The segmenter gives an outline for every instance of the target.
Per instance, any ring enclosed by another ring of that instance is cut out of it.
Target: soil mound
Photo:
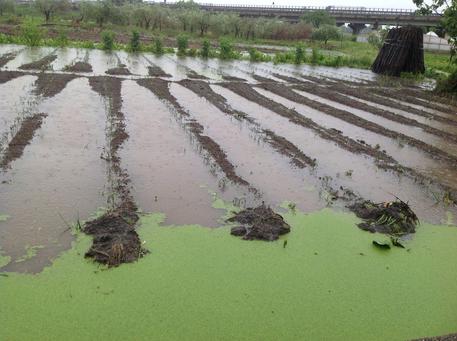
[[[77,62],[71,65],[67,65],[64,69],[64,71],[72,72],[91,73],[93,72],[93,68],[92,67],[89,63],[83,62]]]
[[[408,204],[399,200],[376,204],[369,201],[365,201],[360,203],[356,203],[348,207],[360,218],[365,221],[357,225],[358,227],[369,232],[377,232],[396,236],[400,236],[416,232],[414,231],[419,221],[415,213],[411,209]]]
[[[46,97],[52,97],[58,94],[66,87],[68,83],[74,79],[80,77],[76,75],[63,74],[41,73],[35,82],[35,86],[34,93]]]
[[[123,263],[133,262],[148,252],[141,247],[141,242],[135,228],[135,224],[138,219],[137,215],[130,212],[117,211],[107,212],[107,213],[100,217],[87,223],[84,228],[85,233],[93,236],[93,243],[90,249],[86,252],[85,257],[93,258],[97,262],[111,266],[117,266]]]
[[[201,75],[192,70],[187,73],[187,77],[191,79],[196,79],[205,80],[209,78],[203,75]]]
[[[125,67],[115,67],[117,68],[112,68],[106,71],[105,73],[109,75],[131,75],[131,72]]]
[[[7,53],[1,56],[0,57],[0,67],[2,67],[4,66],[10,61],[16,57],[17,53]]]
[[[270,241],[277,240],[280,236],[290,232],[290,227],[279,214],[275,213],[271,208],[263,204],[255,208],[248,208],[238,213],[226,221],[231,222],[236,222],[243,225],[232,228],[231,233],[233,235],[242,237],[246,240],[263,240]]]
[[[171,77],[171,75],[162,70],[160,67],[156,66],[148,66],[148,70],[149,76],[154,77]]]
[[[46,70],[50,69],[50,65],[56,58],[57,60],[57,55],[49,55],[37,61],[26,64],[23,65],[19,67],[19,69],[26,70]]]
[[[14,79],[21,76],[25,75],[24,73],[16,71],[0,71],[0,84],[2,84]]]

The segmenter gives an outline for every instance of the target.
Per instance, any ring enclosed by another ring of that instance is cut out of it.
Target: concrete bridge
[[[367,8],[363,7],[337,7],[333,6],[323,7],[291,6],[279,6],[233,5],[205,4],[201,3],[199,7],[204,10],[212,12],[231,12],[236,13],[243,17],[276,17],[284,19],[291,22],[298,22],[303,15],[307,12],[319,10],[323,10],[329,13],[336,21],[339,26],[348,22],[356,33],[368,23],[376,27],[380,25],[395,25],[404,26],[409,25],[427,27],[437,26],[441,19],[441,15],[436,14],[428,15],[421,15],[410,9]],[[174,6],[176,3],[167,3],[168,6]]]

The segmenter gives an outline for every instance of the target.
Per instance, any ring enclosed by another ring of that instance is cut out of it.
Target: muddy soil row
[[[403,134],[387,129],[380,125],[364,119],[347,111],[339,109],[333,107],[307,98],[293,91],[281,84],[269,82],[267,83],[262,83],[257,86],[294,102],[302,104],[317,110],[326,114],[337,118],[354,125],[384,136],[394,139],[398,139],[418,149],[427,153],[435,159],[453,164],[457,163],[457,157],[424,142]]]
[[[11,53],[2,54],[4,55],[0,56],[0,68],[6,65],[7,63],[15,58],[17,54],[17,52],[9,52]]]
[[[223,97],[212,90],[208,83],[202,81],[182,80],[179,83],[207,100],[221,111],[239,120],[245,120],[253,125],[252,129],[257,132],[264,134],[264,140],[280,153],[290,158],[292,163],[299,168],[305,168],[306,166],[315,167],[316,163],[316,160],[312,159],[306,155],[298,148],[289,141],[283,137],[276,135],[273,131],[262,129],[256,124],[254,120],[245,113],[237,110],[235,110],[228,105],[224,97]]]
[[[53,61],[57,59],[57,55],[53,54],[43,57],[39,60],[26,64],[20,66],[19,69],[24,70],[46,70],[50,69],[50,66]]]
[[[192,121],[188,123],[189,129],[205,150],[220,168],[229,180],[236,184],[247,186],[250,184],[244,179],[237,175],[234,166],[227,158],[226,154],[214,140],[207,136],[203,135],[205,129],[198,122]],[[155,79],[144,79],[138,80],[138,84],[146,88],[155,94],[159,98],[166,101],[175,109],[177,113],[183,117],[188,117],[189,115],[186,110],[182,107],[174,96],[169,92],[169,82],[156,77]]]
[[[117,68],[112,68],[107,70],[105,73],[109,75],[119,75],[123,76],[132,75],[128,68],[124,67],[115,67]]]
[[[43,113],[38,113],[31,116],[27,117],[23,120],[19,129],[7,146],[0,161],[0,169],[6,170],[13,161],[21,157],[26,147],[30,142],[34,136],[36,131],[40,128],[42,124],[44,119],[47,115]]]
[[[23,72],[13,71],[0,71],[0,84],[2,84],[21,76],[25,74]]]
[[[122,169],[118,153],[124,142],[129,137],[125,129],[125,117],[122,111],[122,104],[121,89],[122,79],[111,77],[100,76],[89,78],[89,83],[93,90],[107,100],[108,147],[104,156],[112,173],[109,178],[115,197],[111,198],[109,210],[100,217],[88,222],[84,227],[84,232],[93,236],[93,244],[85,255],[98,262],[110,266],[117,266],[122,263],[133,262],[147,252],[142,248],[140,239],[135,229],[135,225],[139,218],[136,205],[130,192],[130,179],[126,171]]]
[[[148,72],[149,76],[154,77],[162,77],[167,78],[171,77],[171,75],[167,73],[158,66],[154,65],[152,66],[148,66]]]
[[[366,144],[361,143],[343,135],[335,129],[328,129],[320,126],[310,119],[301,115],[293,109],[289,109],[283,105],[271,100],[257,92],[249,85],[245,83],[223,83],[221,85],[241,96],[262,106],[269,109],[278,114],[288,119],[293,123],[313,130],[322,138],[328,140],[333,141],[342,148],[357,154],[364,154],[373,158],[376,164],[380,169],[391,170],[400,175],[407,175],[414,180],[426,185],[431,184],[437,184],[443,192],[447,192],[451,193],[453,198],[457,197],[457,190],[446,185],[437,180],[424,175],[411,168],[400,165],[394,158]]]
[[[63,70],[67,72],[86,73],[91,73],[93,72],[93,68],[92,67],[89,63],[82,61],[78,61],[66,66]]]
[[[356,100],[353,100],[336,92],[329,91],[325,88],[318,86],[316,86],[308,82],[299,80],[299,79],[278,74],[274,74],[274,76],[293,84],[291,88],[303,91],[332,101],[337,102],[356,109],[362,110],[387,119],[401,124],[418,127],[424,131],[433,135],[450,140],[457,143],[457,135],[438,129],[404,116],[376,107],[370,105]],[[268,82],[275,82],[272,78]]]

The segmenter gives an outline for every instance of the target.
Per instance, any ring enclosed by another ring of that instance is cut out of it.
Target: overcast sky
[[[196,2],[203,3],[233,4],[244,4],[267,5],[271,5],[274,1],[275,5],[309,6],[320,6],[324,7],[333,5],[334,6],[354,6],[390,8],[409,8],[414,9],[415,7],[412,0],[385,0],[381,1],[377,0],[308,0],[302,1],[298,0],[196,0]]]

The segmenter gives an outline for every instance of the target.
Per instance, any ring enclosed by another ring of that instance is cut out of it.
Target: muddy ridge
[[[313,130],[322,138],[333,142],[343,149],[356,154],[363,154],[373,158],[376,166],[381,169],[394,171],[400,176],[405,175],[422,184],[434,184],[440,187],[440,190],[451,194],[453,198],[457,198],[457,190],[439,182],[439,179],[433,179],[418,172],[412,168],[401,165],[392,157],[366,144],[361,143],[343,135],[343,134],[335,129],[327,129],[317,124],[312,120],[301,115],[298,112],[272,100],[255,91],[251,85],[244,83],[231,82],[233,83],[221,83],[221,85],[241,96],[266,108],[287,119],[291,122],[300,126]]]
[[[42,126],[43,121],[47,114],[42,113],[38,113],[28,117],[23,120],[19,129],[7,146],[4,152],[3,157],[0,162],[0,166],[3,170],[7,169],[12,162],[17,159],[21,157],[26,147],[31,141],[34,136],[36,131]]]
[[[249,186],[249,183],[238,175],[236,173],[234,165],[228,160],[225,152],[214,140],[203,134],[205,128],[195,120],[189,120],[186,125],[192,134],[223,172],[227,178],[234,183],[246,186]],[[150,79],[141,79],[137,81],[138,84],[146,88],[155,94],[159,99],[167,101],[176,111],[181,117],[188,118],[189,114],[179,103],[175,97],[169,92],[169,82],[159,78],[152,78]]]
[[[132,75],[132,74],[128,68],[124,67],[115,67],[117,68],[112,68],[107,70],[105,73],[109,75],[122,75],[126,76],[128,75]]]
[[[92,67],[89,63],[80,61],[79,61],[70,65],[64,66],[66,67],[62,70],[64,71],[71,72],[88,73],[92,73],[93,72],[93,68]]]
[[[19,77],[27,74],[25,73],[20,72],[16,71],[0,71],[0,84],[2,84]]]
[[[57,55],[52,54],[44,57],[41,59],[37,61],[26,64],[20,66],[19,69],[26,70],[46,70],[50,69],[50,65],[56,58],[57,60]]]
[[[227,75],[222,75],[222,79],[226,81],[233,81],[242,82],[246,82],[246,79],[241,78],[233,76]]]
[[[411,341],[457,341],[457,333],[455,334],[450,334],[442,336],[431,337],[427,337],[413,340]]]
[[[138,235],[135,229],[135,225],[139,218],[136,205],[130,191],[130,179],[126,171],[122,169],[118,152],[124,142],[129,136],[125,130],[124,115],[121,110],[122,106],[121,88],[122,80],[118,78],[103,76],[89,77],[89,82],[93,90],[106,99],[108,106],[108,137],[108,146],[107,155],[103,157],[107,162],[112,173],[111,185],[116,199],[109,203],[109,210],[103,215],[85,224],[83,231],[88,234],[93,236],[93,243],[85,256],[91,258],[100,263],[110,266],[117,266],[123,263],[133,262],[148,252],[143,249]]]
[[[62,91],[66,87],[68,83],[74,79],[78,78],[80,76],[69,74],[40,73],[37,79],[34,84],[35,86],[34,93],[41,96],[46,97],[52,97],[56,95]]]
[[[159,67],[154,65],[155,66],[148,66],[148,72],[149,76],[154,77],[162,77],[167,78],[172,77],[171,75],[167,73]]]
[[[0,68],[4,66],[10,61],[14,59],[17,55],[17,52],[10,52],[12,53],[7,53],[0,56]]]
[[[188,78],[193,79],[207,80],[209,78],[203,75],[201,75],[192,70],[189,71],[188,71],[186,75],[187,75]]]
[[[457,163],[457,157],[453,156],[442,150],[416,139],[398,132],[390,130],[380,125],[367,120],[351,113],[347,111],[335,108],[326,104],[315,101],[301,95],[293,91],[281,83],[260,83],[257,86],[287,99],[310,107],[326,114],[367,130],[394,139],[400,139],[409,145],[429,154],[432,158],[453,164]]]
[[[178,83],[184,86],[198,95],[204,98],[221,111],[239,120],[244,120],[255,126],[250,128],[258,132],[262,132],[264,135],[264,141],[270,144],[275,150],[291,159],[291,163],[300,168],[305,168],[307,164],[312,167],[316,167],[316,161],[306,155],[297,147],[285,138],[277,135],[270,130],[265,130],[260,128],[257,122],[245,113],[234,109],[229,105],[224,97],[212,90],[208,83],[201,81],[195,81],[186,79],[179,82]]]

